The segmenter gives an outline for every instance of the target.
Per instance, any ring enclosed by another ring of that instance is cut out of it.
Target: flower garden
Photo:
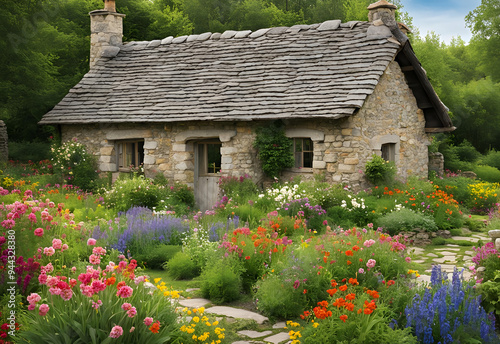
[[[500,313],[500,255],[490,242],[479,242],[474,249],[472,278],[466,279],[458,268],[450,277],[438,267],[416,263],[407,249],[414,244],[407,234],[417,228],[430,233],[445,231],[463,235],[495,229],[499,223],[498,185],[456,176],[429,181],[413,179],[404,184],[393,182],[355,193],[346,185],[331,185],[322,181],[284,181],[262,191],[247,177],[220,179],[221,199],[213,209],[203,213],[196,211],[192,191],[182,185],[171,185],[161,175],[151,180],[132,172],[110,185],[106,178],[89,181],[86,173],[64,167],[74,161],[21,164],[8,163],[0,180],[0,270],[1,288],[0,343],[231,343],[239,339],[236,333],[243,325],[205,313],[205,309],[180,307],[179,298],[204,296],[214,304],[244,305],[274,320],[285,320],[291,343],[498,343],[498,317]],[[426,271],[431,275],[430,283],[419,282],[418,276]],[[431,245],[455,242],[436,236]],[[81,177],[87,190],[77,187]],[[197,287],[194,291],[187,292],[185,287]]]

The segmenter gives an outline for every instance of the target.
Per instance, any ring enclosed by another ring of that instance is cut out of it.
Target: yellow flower
[[[313,323],[312,327],[313,325],[313,328],[317,328],[319,325],[319,323]]]
[[[216,326],[220,323],[218,321],[214,321],[212,324],[214,326]]]
[[[204,324],[207,326],[211,326],[211,325],[208,321]]]
[[[158,284],[161,279],[162,278],[155,278],[154,281],[155,284]]]
[[[201,313],[199,314],[203,314],[205,310],[205,308],[204,307],[200,307],[199,309],[198,307],[198,311]]]
[[[194,316],[192,320],[197,323],[199,322],[200,318],[196,316],[195,317]]]

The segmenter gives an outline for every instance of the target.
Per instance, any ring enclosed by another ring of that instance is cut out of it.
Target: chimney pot
[[[386,12],[391,14],[394,19],[395,17],[395,11],[398,7],[391,3],[390,3],[385,0],[381,0],[371,4],[366,8],[369,10],[368,17],[369,22],[373,22],[375,20],[380,19],[380,13],[382,12]]]
[[[104,10],[108,11],[109,12],[116,12],[116,9],[115,0],[104,0]]]

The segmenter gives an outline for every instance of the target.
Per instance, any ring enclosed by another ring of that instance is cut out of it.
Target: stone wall
[[[363,173],[364,167],[373,154],[381,154],[381,145],[385,143],[394,143],[396,148],[396,163],[399,177],[404,179],[411,175],[426,177],[428,172],[428,155],[427,146],[430,142],[424,128],[425,124],[423,112],[417,108],[415,99],[397,63],[393,61],[387,68],[373,94],[369,96],[364,106],[356,115],[338,120],[284,120],[288,137],[310,137],[314,145],[313,169],[292,169],[285,171],[284,178],[290,178],[298,174],[303,175],[305,179],[311,179],[316,174],[323,174],[327,181],[337,183],[346,183],[354,187],[361,188],[368,185]],[[131,139],[144,139],[144,167],[146,176],[152,177],[157,173],[162,173],[171,181],[186,183],[190,186],[194,186],[196,174],[193,141],[217,137],[221,142],[222,167],[221,175],[241,176],[247,174],[258,184],[266,182],[253,145],[256,127],[267,125],[268,122],[205,122],[120,125],[99,124],[89,125],[83,131],[81,126],[62,126],[63,140],[69,140],[74,137],[88,145],[89,150],[98,156],[101,171],[117,171],[115,146],[116,140]]]
[[[435,173],[439,176],[443,176],[444,174],[444,158],[443,154],[438,152],[433,152],[435,153],[429,153],[429,171],[435,171]]]

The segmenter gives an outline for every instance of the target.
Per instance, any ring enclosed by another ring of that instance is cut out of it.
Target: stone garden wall
[[[391,61],[374,92],[356,115],[338,120],[284,120],[288,137],[310,137],[314,144],[314,160],[312,169],[292,169],[285,172],[283,177],[288,178],[298,174],[311,178],[316,174],[323,174],[327,181],[338,183],[347,183],[353,186],[362,187],[367,185],[363,174],[364,166],[373,154],[380,154],[381,145],[385,143],[394,143],[396,148],[396,164],[400,178],[404,179],[411,175],[427,177],[428,169],[428,155],[427,146],[430,142],[424,128],[425,124],[423,112],[417,108],[415,99],[397,63]],[[62,128],[63,140],[69,140],[74,137],[85,144],[98,157],[101,171],[116,171],[116,159],[115,144],[117,140],[132,139],[144,139],[144,167],[146,176],[152,177],[161,171],[170,181],[177,181],[193,186],[195,176],[194,169],[194,142],[201,139],[218,138],[222,143],[222,175],[240,176],[248,174],[259,184],[265,181],[253,144],[256,128],[267,124],[267,122],[186,122],[182,123],[118,125],[94,124],[85,127],[66,125]]]

